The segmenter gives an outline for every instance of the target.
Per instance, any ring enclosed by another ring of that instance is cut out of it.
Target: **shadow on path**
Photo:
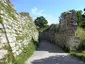
[[[50,43],[47,41],[41,41],[39,48],[38,47],[37,51],[48,51],[50,53],[64,53],[64,52],[61,48],[54,44]]]
[[[66,56],[62,55],[60,56],[53,56],[48,58],[37,60],[32,61],[32,64],[85,64],[81,62],[75,58],[74,58],[70,56]]]
[[[50,43],[47,41],[41,41],[39,48],[36,50],[32,56],[32,57],[29,58],[26,62],[26,64],[84,64],[84,63],[74,57],[71,56],[67,53],[66,53],[60,48],[54,44]]]

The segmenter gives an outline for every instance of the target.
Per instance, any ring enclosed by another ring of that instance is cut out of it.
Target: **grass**
[[[76,57],[82,61],[84,61],[85,63],[85,52],[78,53],[74,52],[72,52],[71,55]]]
[[[2,60],[4,60],[3,63],[5,64],[9,64],[14,62],[15,60],[15,58],[12,52],[12,50],[10,44],[9,44],[4,48],[8,50],[8,53],[3,57],[6,57]]]
[[[23,45],[23,48],[22,53],[15,58],[13,55],[14,55],[12,52],[12,50],[9,44],[5,49],[9,50],[8,51],[8,53],[5,57],[6,62],[5,60],[3,64],[24,64],[24,63],[33,53],[37,47],[38,46],[38,42],[34,41],[31,41],[25,48]],[[0,1],[0,10],[5,10],[5,11],[8,16],[7,18],[10,18],[8,19],[13,18],[15,20],[17,20],[16,16],[13,14],[17,12],[12,8],[12,7],[10,3],[8,3],[8,0],[6,0],[7,2],[6,1],[7,5],[5,5],[1,2],[3,1]],[[16,39],[18,40],[22,40],[23,38],[23,36],[17,36]],[[4,22],[3,21],[2,22],[3,18],[1,18],[1,13],[0,16],[0,23]],[[2,15],[4,15],[3,13]],[[31,28],[31,25],[30,26]],[[0,64],[1,64],[1,63],[0,62]]]
[[[35,41],[32,39],[32,40],[28,45],[27,47],[23,47],[25,48],[23,49],[21,54],[17,57],[14,63],[15,64],[24,64],[27,59],[31,56],[37,47],[39,43]]]
[[[31,57],[31,56],[37,47],[38,44],[40,44],[32,39],[32,40],[25,48],[23,45],[23,49],[21,54],[20,54],[15,58],[13,55],[12,51],[10,47],[10,45],[5,48],[8,49],[8,53],[5,57],[4,62],[3,60],[2,64],[24,64],[26,60],[30,57]]]
[[[35,46],[32,41],[31,44],[30,42],[26,48],[25,46],[22,52],[16,59],[15,64],[24,64],[27,59],[32,55],[35,50]]]

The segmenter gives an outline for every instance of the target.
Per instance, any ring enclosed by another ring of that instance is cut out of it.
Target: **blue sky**
[[[72,9],[79,10],[83,10],[84,7],[85,9],[85,0],[10,0],[15,7],[18,13],[19,12],[29,12],[30,14],[33,18],[34,19],[39,16],[44,16],[49,22],[49,24],[55,23],[59,23],[59,17],[61,14],[61,13]]]

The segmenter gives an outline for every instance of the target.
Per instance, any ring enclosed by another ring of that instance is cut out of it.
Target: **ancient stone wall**
[[[11,46],[12,52],[15,57],[16,57],[20,54],[21,54],[25,47],[28,47],[28,44],[32,42],[31,41],[32,39],[37,42],[38,42],[38,32],[34,23],[32,19],[29,14],[30,13],[25,12],[21,13],[17,13],[13,7],[8,1],[9,0],[0,0],[0,62],[4,57],[5,55],[5,58],[8,53],[8,44]]]
[[[77,16],[75,10],[70,10],[70,11],[62,13],[60,17],[60,19],[59,23],[60,21],[59,25],[55,24],[52,24],[45,32],[41,33],[42,37],[42,39],[46,39],[50,41],[55,43],[63,48],[65,48],[65,47],[71,50],[76,50],[78,47],[80,43],[80,38],[77,36],[75,36],[75,33],[77,29]],[[44,34],[44,38],[43,36]]]

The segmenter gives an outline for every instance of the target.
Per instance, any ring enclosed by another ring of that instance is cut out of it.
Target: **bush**
[[[79,50],[85,50],[85,30],[83,28],[79,28],[79,26],[76,33],[76,36],[79,36],[81,41],[81,43],[78,49]]]

